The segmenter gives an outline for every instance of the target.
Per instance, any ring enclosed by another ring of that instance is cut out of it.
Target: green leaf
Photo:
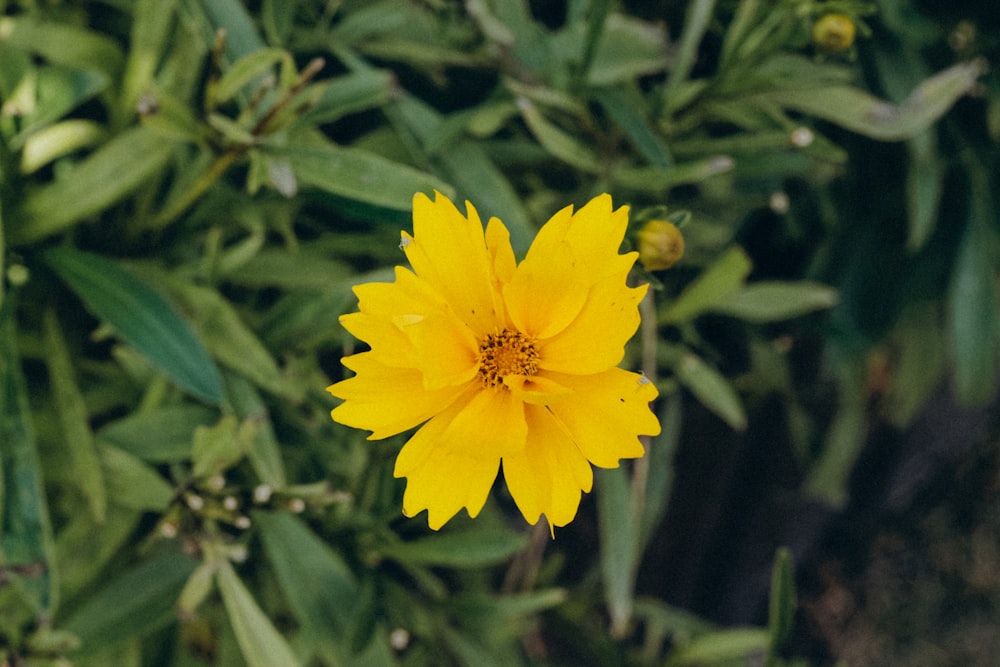
[[[74,119],[54,124],[34,132],[25,142],[21,158],[21,168],[23,173],[30,174],[61,157],[98,143],[106,137],[104,127],[92,121]]]
[[[496,216],[502,220],[510,232],[512,246],[517,256],[523,256],[535,235],[535,229],[520,197],[504,174],[488,156],[480,144],[470,140],[459,140],[434,157],[434,164],[440,168],[444,177],[454,184],[458,195],[474,199],[477,209],[488,216]],[[443,122],[439,114],[421,102],[411,97],[404,97],[391,108],[396,111],[400,124],[405,126],[425,147]]]
[[[98,525],[89,513],[77,512],[68,518],[68,522],[60,527],[55,539],[55,553],[59,568],[59,579],[60,591],[68,599],[72,599],[86,586],[92,584],[97,576],[114,556],[119,554],[130,538],[134,537],[136,528],[142,512],[117,506],[112,492],[106,520]],[[100,539],[95,539],[95,535],[100,535]]]
[[[675,374],[682,384],[689,389],[702,404],[722,419],[734,430],[742,430],[746,428],[747,420],[745,409],[736,391],[725,377],[717,370],[692,353],[684,353],[674,367]]]
[[[395,83],[395,76],[389,71],[372,69],[361,73],[349,74],[335,78],[321,84],[316,84],[316,90],[320,92],[316,101],[301,117],[302,122],[318,125],[333,122],[348,114],[382,106],[390,101]]]
[[[914,137],[932,125],[961,97],[968,93],[982,73],[982,64],[977,61],[955,65],[925,80],[898,106],[875,97],[860,89],[843,85],[835,85],[805,90],[777,90],[760,95],[763,99],[831,122],[870,138],[887,141],[900,140]]]
[[[227,614],[234,633],[246,663],[250,667],[295,667],[300,664],[293,651],[257,604],[228,561],[222,561],[219,566],[217,580]]]
[[[273,489],[283,489],[287,483],[284,465],[279,445],[273,427],[266,404],[249,381],[239,375],[233,374],[226,377],[227,394],[239,419],[251,422],[254,426],[252,435],[248,444],[247,456],[261,482],[267,484]]]
[[[582,143],[547,119],[538,107],[524,96],[517,99],[517,105],[523,119],[534,136],[547,151],[557,158],[578,169],[597,174],[601,169],[597,155]]]
[[[485,567],[502,563],[523,549],[527,542],[527,536],[506,531],[491,529],[476,529],[464,532],[438,534],[412,541],[393,544],[383,548],[383,556],[412,565],[425,565],[458,568],[474,568]]]
[[[637,93],[630,95],[620,89],[608,87],[595,90],[592,94],[614,123],[622,129],[633,145],[652,166],[665,168],[670,166],[674,163],[669,149],[659,133],[655,132],[642,112],[643,106],[635,99],[641,96]]]
[[[116,78],[121,71],[123,60],[122,50],[115,41],[99,33],[64,22],[53,22],[39,21],[26,14],[17,17],[8,16],[0,17],[0,33],[5,43],[15,48],[37,54],[49,62],[68,67],[92,69],[105,74],[110,78]]]
[[[283,49],[275,48],[265,48],[246,54],[228,67],[218,81],[214,90],[214,103],[219,104],[229,101],[245,86],[256,79],[266,76],[279,63],[291,64],[291,55]]]
[[[769,638],[767,630],[754,628],[736,628],[715,631],[700,636],[673,654],[666,664],[671,667],[689,665],[749,664],[753,662],[751,656],[763,653],[767,649]]]
[[[22,566],[26,574],[18,575],[11,570],[9,576],[18,578],[36,614],[50,614],[56,604],[57,590],[53,584],[52,533],[38,458],[37,445],[32,425],[26,387],[20,366],[14,317],[15,309],[14,293],[8,293],[0,309],[0,553],[0,563],[6,566]]]
[[[587,81],[590,85],[599,86],[626,81],[633,81],[642,76],[664,71],[668,61],[665,55],[668,50],[667,36],[662,26],[617,13],[613,13],[607,16],[593,61],[587,73]]]
[[[245,456],[249,437],[249,433],[246,428],[240,426],[234,416],[226,415],[213,427],[199,426],[195,428],[191,453],[193,466],[192,475],[196,478],[204,478],[221,473],[233,465]]]
[[[273,356],[243,320],[232,304],[213,288],[200,286],[165,275],[163,282],[173,293],[178,300],[191,314],[200,337],[216,359],[227,367],[244,375],[266,390],[297,400],[303,394],[303,388],[290,384],[282,374]]]
[[[44,310],[42,321],[46,364],[48,369],[50,389],[54,399],[63,436],[63,450],[67,455],[67,462],[74,472],[71,478],[77,486],[87,503],[90,511],[98,523],[103,523],[107,508],[107,492],[86,405],[76,380],[72,361],[61,332],[61,326],[53,308],[49,307]]]
[[[848,480],[863,443],[868,416],[869,393],[866,388],[867,372],[865,361],[860,358],[842,358],[837,365],[838,376],[838,410],[828,428],[819,459],[813,466],[804,486],[806,494],[835,508],[843,507],[848,499]]]
[[[601,549],[599,551],[605,598],[611,622],[610,631],[612,637],[621,638],[626,635],[632,616],[635,579],[639,556],[639,528],[631,499],[631,491],[626,471],[621,467],[602,471],[597,477],[599,487],[597,497]]]
[[[296,619],[305,632],[332,660],[346,664],[351,656],[343,650],[350,644],[348,637],[355,618],[358,604],[358,587],[353,574],[341,557],[296,517],[284,512],[255,512],[252,519],[258,528],[265,551],[277,577],[278,583],[288,602]]]
[[[339,147],[322,140],[313,138],[307,145],[301,144],[282,154],[290,163],[300,183],[318,188],[326,192],[393,210],[411,211],[414,193],[421,192],[430,194],[437,190],[447,193],[452,191],[449,187],[436,178],[415,169],[361,149]]]
[[[796,609],[796,598],[793,561],[791,553],[787,547],[782,547],[777,550],[774,560],[769,602],[769,613],[768,628],[770,636],[768,651],[769,656],[775,657],[790,635],[794,621]]]
[[[659,316],[660,323],[677,323],[687,321],[708,310],[722,299],[742,286],[752,267],[751,261],[744,251],[737,246],[733,246],[707,269],[674,300]]]
[[[825,285],[806,281],[787,282],[773,281],[760,281],[745,286],[729,294],[710,306],[710,311],[757,323],[780,321],[789,319],[834,306],[838,300],[838,294],[836,290]]]
[[[8,230],[10,245],[26,245],[62,231],[114,205],[159,171],[166,163],[172,153],[172,144],[146,129],[138,127],[122,132],[54,182],[29,193],[22,207],[23,218],[16,221]]]
[[[242,57],[264,48],[264,43],[256,29],[253,19],[243,4],[235,0],[202,0],[201,5],[212,24],[215,30],[221,29],[225,31],[225,52],[232,62]]]
[[[219,420],[217,411],[198,405],[175,405],[131,413],[105,425],[97,433],[97,438],[146,461],[154,463],[170,463],[182,461],[190,457],[193,434],[196,427],[209,425]]]
[[[108,86],[109,80],[107,76],[98,72],[82,71],[66,67],[49,66],[40,68],[24,78],[14,96],[18,104],[18,109],[21,120],[20,132],[10,144],[16,149],[29,139],[33,133],[64,116],[68,112],[99,93]]]
[[[47,250],[43,256],[49,265],[83,301],[95,316],[111,324],[120,336],[146,357],[181,388],[206,401],[218,403],[222,400],[222,385],[217,369],[187,324],[159,294],[135,276],[104,257],[66,247]]]
[[[144,635],[173,621],[177,594],[197,564],[185,555],[175,552],[166,552],[152,558],[120,575],[88,597],[62,627],[75,634],[82,640],[82,653],[91,653],[134,637]]]
[[[994,250],[997,246],[997,239],[988,223],[994,210],[988,191],[972,193],[972,211],[958,251],[948,292],[948,324],[952,338],[955,372],[955,382],[959,398],[969,404],[982,405],[988,402],[996,390],[995,383],[1000,336],[996,284],[996,262]]]
[[[102,442],[98,447],[103,473],[107,481],[108,495],[111,502],[123,508],[144,511],[163,512],[173,499],[174,490],[153,467],[132,454]]]

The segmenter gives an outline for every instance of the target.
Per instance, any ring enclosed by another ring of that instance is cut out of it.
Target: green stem
[[[662,91],[659,108],[663,110],[669,108],[671,98],[678,88],[688,77],[696,61],[697,49],[706,31],[713,12],[716,0],[695,0],[692,7],[687,16],[679,44],[676,58],[667,81]]]
[[[229,149],[218,157],[206,171],[180,196],[158,215],[154,219],[151,225],[152,229],[163,229],[172,223],[193,205],[225,172],[246,150],[246,146],[237,146]]]
[[[657,322],[654,290],[650,287],[639,305],[641,318],[640,331],[641,355],[641,367],[646,379],[655,384],[657,377]],[[645,508],[645,499],[649,473],[649,449],[652,439],[648,436],[639,436],[646,451],[645,455],[635,461],[632,468],[631,501],[633,515],[636,519],[636,528],[642,525],[642,515]]]

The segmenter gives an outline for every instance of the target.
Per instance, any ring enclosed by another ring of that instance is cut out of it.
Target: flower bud
[[[684,251],[684,239],[681,233],[675,225],[663,220],[649,220],[637,234],[639,259],[646,270],[653,271],[668,269],[682,258]]]
[[[827,53],[841,52],[847,49],[853,44],[856,33],[856,26],[851,17],[840,13],[831,13],[823,16],[816,21],[813,27],[812,35],[813,41],[820,50]]]

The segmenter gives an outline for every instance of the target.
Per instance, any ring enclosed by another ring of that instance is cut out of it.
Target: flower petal
[[[525,261],[536,255],[543,259],[562,252],[561,244],[567,244],[577,265],[583,267],[596,279],[604,277],[608,259],[617,255],[627,227],[629,207],[624,206],[612,211],[612,199],[607,193],[597,196],[573,214],[573,207],[566,207],[555,214],[540,230],[527,254]]]
[[[436,530],[464,506],[473,518],[481,509],[496,477],[502,455],[523,450],[527,432],[523,403],[512,396],[511,391],[485,390],[477,387],[469,397],[458,399],[446,410],[426,423],[404,446],[396,460],[394,475],[408,479],[404,500],[404,512],[410,517],[427,508],[429,526]]]
[[[390,367],[378,361],[371,352],[364,352],[342,359],[343,364],[356,372],[355,376],[326,387],[328,392],[346,401],[331,412],[333,420],[351,427],[373,431],[369,439],[382,439],[409,429],[423,422],[451,405],[462,392],[462,387],[449,387],[430,391],[425,389],[422,374],[415,369]]]
[[[492,269],[492,259],[487,249],[482,223],[474,207],[466,201],[468,217],[462,215],[448,198],[438,192],[433,202],[421,192],[414,197],[413,205],[414,235],[403,234],[404,250],[416,274],[428,282],[446,301],[458,317],[475,331],[477,337],[493,331],[502,317],[499,296],[495,290]]]
[[[503,378],[504,385],[508,387],[513,395],[524,402],[536,405],[546,405],[563,399],[573,394],[572,390],[544,376],[536,375],[529,377],[522,375],[508,375]]]
[[[586,300],[590,284],[586,274],[577,270],[567,245],[548,255],[529,255],[516,269],[510,283],[503,287],[503,296],[508,314],[517,330],[532,337],[541,338],[549,337],[564,329],[578,315]]]
[[[573,389],[573,393],[568,399],[551,405],[550,411],[563,427],[584,457],[596,466],[608,468],[618,467],[620,459],[641,457],[644,451],[637,435],[658,435],[661,425],[649,405],[657,396],[655,385],[641,375],[614,367],[602,373],[587,376],[573,375],[554,375],[557,381]]]
[[[482,456],[498,458],[503,455],[520,451],[524,448],[528,433],[524,403],[511,392],[500,389],[483,389],[478,391],[456,416],[442,436],[442,446],[454,446]]]
[[[499,471],[499,459],[495,459],[473,456],[452,450],[432,448],[422,466],[408,473],[403,502],[403,511],[406,516],[413,517],[425,509],[428,511],[428,526],[437,531],[464,506],[471,517],[477,516],[485,502]]]
[[[422,370],[425,388],[434,389],[464,383],[476,376],[478,370],[477,343],[470,330],[450,312],[439,312],[428,316],[403,328],[410,340],[415,354],[414,363]]]
[[[643,297],[648,286],[644,285],[636,288],[627,287],[623,277],[611,276],[594,286],[589,293],[586,301],[576,318],[567,326],[550,339],[538,341],[539,367],[548,370],[585,375],[601,372],[620,363],[624,355],[624,347],[639,326],[640,318],[637,306]]]
[[[559,247],[564,243],[568,245],[578,266],[585,267],[594,278],[601,278],[606,275],[607,263],[611,257],[617,256],[628,225],[628,206],[623,206],[616,210],[612,210],[611,195],[603,194],[592,199],[574,214],[572,207],[564,208],[553,216],[539,231],[526,256],[525,262],[534,254],[546,257],[561,251]]]
[[[504,477],[512,497],[527,521],[532,524],[537,523],[540,515],[545,514],[551,526],[564,526],[576,516],[581,494],[590,490],[592,485],[592,470],[590,465],[545,407],[527,406],[528,443],[521,453],[504,457],[502,462]]]
[[[488,221],[485,234],[486,245],[493,262],[494,274],[500,283],[509,283],[516,267],[516,261],[510,241],[510,234],[504,224],[498,219],[494,217]]]

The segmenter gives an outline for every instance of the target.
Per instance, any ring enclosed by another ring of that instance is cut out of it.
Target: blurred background
[[[967,0],[464,0],[0,0],[0,664],[14,666],[415,665],[990,665],[1000,651],[1000,441],[997,181],[1000,140],[1000,23],[992,4]],[[622,364],[656,379],[662,431],[642,461],[600,471],[575,520],[554,535],[526,526],[500,482],[477,520],[462,514],[437,533],[400,512],[403,483],[391,475],[403,436],[377,442],[331,421],[327,385],[346,376],[339,359],[357,346],[337,320],[356,307],[352,285],[391,278],[414,193],[436,190],[505,221],[521,255],[550,214],[606,191],[632,212],[625,248],[644,252],[633,279],[653,285],[641,329]],[[675,224],[684,238],[684,258],[662,262],[642,244],[664,219]]]

